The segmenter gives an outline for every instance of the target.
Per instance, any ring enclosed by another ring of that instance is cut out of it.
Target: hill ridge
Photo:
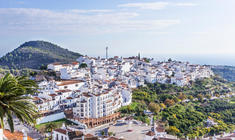
[[[74,52],[73,52],[67,49],[61,47],[53,43],[47,41],[37,40],[35,41],[28,41],[22,44],[18,47],[12,51],[0,58],[0,66],[3,68],[18,69],[29,68],[34,69],[38,69],[42,66],[48,65],[50,63],[59,62],[64,63],[68,63],[76,60],[82,54]]]

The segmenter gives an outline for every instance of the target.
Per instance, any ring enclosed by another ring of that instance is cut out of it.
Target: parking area
[[[132,139],[139,140],[143,140],[145,136],[145,135],[151,128],[151,126],[144,124],[138,121],[133,120],[129,121],[121,120],[123,121],[118,121],[114,124],[106,124],[99,127],[94,128],[86,130],[86,133],[89,133],[93,135],[100,136],[101,136],[101,132],[104,131],[106,135],[109,132],[113,132],[111,133],[115,134],[115,137],[120,138],[126,139],[127,140]]]
[[[145,136],[145,135],[151,128],[152,127],[145,124],[140,123],[136,123],[136,121],[130,121],[128,122],[120,122],[114,125],[109,127],[109,132],[113,132],[114,133],[116,137],[125,139],[130,140],[128,139],[143,140]]]

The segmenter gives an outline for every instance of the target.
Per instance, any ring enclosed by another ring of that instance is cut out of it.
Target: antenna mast
[[[106,47],[106,59],[108,59],[108,47]]]

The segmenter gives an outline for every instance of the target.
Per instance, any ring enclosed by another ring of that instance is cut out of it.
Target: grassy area
[[[52,123],[54,123],[57,127],[58,128],[62,126],[64,124],[68,125],[72,124],[72,122],[65,119],[60,119],[62,120],[53,121]],[[44,123],[36,125],[35,128],[39,130],[40,131],[44,131],[47,124],[48,124],[52,122],[47,122],[49,123]]]
[[[230,103],[235,104],[235,97],[234,97],[230,99]]]

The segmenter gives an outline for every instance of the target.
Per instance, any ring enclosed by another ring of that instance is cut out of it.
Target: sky
[[[235,11],[235,0],[0,0],[0,54],[1,56],[17,47],[27,41],[34,40],[45,40],[59,45],[70,50],[91,56],[105,56],[105,47],[109,45],[109,52],[110,56],[133,56],[140,52],[142,56],[157,57],[161,58],[172,57],[180,59],[191,59],[196,62],[203,61],[210,63],[218,63],[217,58],[224,59],[218,64],[223,64],[230,60],[229,64],[235,65],[235,19],[234,15]]]

